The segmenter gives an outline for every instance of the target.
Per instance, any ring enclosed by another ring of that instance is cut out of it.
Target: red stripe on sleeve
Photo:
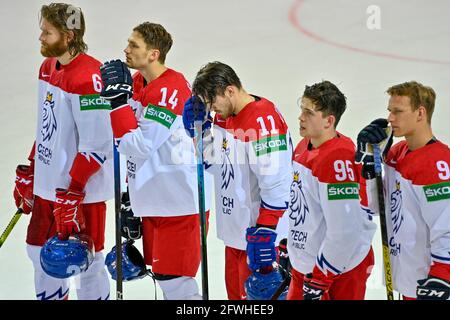
[[[69,189],[75,189],[73,190],[83,191],[86,184],[90,177],[96,173],[101,167],[99,163],[91,157],[87,157],[78,152],[75,158],[72,167],[70,171],[70,175],[72,179]]]
[[[120,138],[124,135],[132,130],[137,128],[138,126],[134,113],[129,105],[126,105],[113,110],[110,114],[113,133],[115,138]]]

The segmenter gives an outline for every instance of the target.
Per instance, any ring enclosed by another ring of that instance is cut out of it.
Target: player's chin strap
[[[154,300],[158,300],[157,291],[157,287],[155,275],[152,271],[151,269],[146,269],[144,276],[150,276],[153,281],[154,285]]]

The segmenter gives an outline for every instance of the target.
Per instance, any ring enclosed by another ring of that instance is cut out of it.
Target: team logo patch
[[[228,145],[228,140],[224,138],[222,144],[222,153],[223,159],[221,167],[221,174],[222,182],[221,189],[225,191],[228,187],[230,183],[234,178],[234,169],[229,156],[230,156],[230,148]]]
[[[302,183],[299,177],[299,172],[295,170],[293,181],[291,185],[290,191],[289,218],[295,221],[294,225],[296,226],[301,223],[303,224],[305,220],[306,216],[309,212],[309,208],[307,203],[306,198],[302,190]]]
[[[328,194],[328,200],[334,200],[355,199],[359,199],[359,188],[358,183],[349,182],[347,183],[342,183],[328,184],[327,188]]]
[[[423,189],[428,202],[439,201],[439,200],[450,199],[450,182],[444,182],[440,183],[423,186]]]
[[[272,136],[255,141],[252,144],[255,152],[257,156],[263,155],[266,154],[277,151],[287,150],[287,144],[286,135],[276,135]]]
[[[44,142],[50,140],[53,134],[57,129],[57,124],[56,117],[54,113],[55,102],[53,100],[53,94],[49,92],[47,92],[46,99],[43,104],[43,110],[42,127],[41,132],[43,139]]]
[[[94,110],[100,110],[104,109],[108,110],[112,109],[109,101],[103,98],[98,94],[90,94],[92,95],[88,95],[80,96],[79,99],[80,105],[80,109],[81,111]]]
[[[402,194],[399,181],[396,181],[396,186],[394,192],[391,193],[390,200],[391,218],[393,226],[393,231],[395,235],[398,231],[403,221],[403,215],[401,214],[402,200]]]
[[[147,119],[155,121],[161,124],[170,129],[177,116],[169,110],[164,108],[149,104],[147,107],[147,110],[144,117]]]

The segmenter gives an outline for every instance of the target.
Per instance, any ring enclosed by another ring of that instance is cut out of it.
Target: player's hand
[[[303,287],[303,299],[306,300],[320,300],[324,294],[328,291],[329,287],[329,283],[325,281],[318,279],[313,278],[313,273],[309,273],[304,276]]]
[[[362,173],[363,177],[367,179],[371,179],[375,177],[375,165],[373,149],[373,144],[378,144],[380,148],[382,157],[386,156],[387,153],[392,144],[393,140],[392,129],[388,125],[388,120],[380,118],[371,122],[371,123],[359,132],[357,139],[357,149],[355,158],[355,162],[363,164]]]
[[[183,121],[184,127],[188,135],[192,138],[194,137],[194,121],[202,121],[203,125],[202,126],[202,133],[211,127],[212,119],[209,111],[207,112],[205,104],[201,100],[201,99],[195,96],[190,97],[185,103],[183,111]]]
[[[136,240],[141,238],[142,234],[142,223],[140,217],[135,217],[131,208],[128,191],[123,194],[121,200],[121,236],[129,240]]]
[[[72,234],[82,232],[85,228],[85,219],[80,206],[85,196],[84,192],[57,188],[56,191],[56,198],[53,213],[55,218],[58,237],[61,240],[65,240]]]
[[[247,228],[246,233],[247,246],[246,250],[248,259],[248,263],[250,270],[254,272],[259,271],[263,269],[272,269],[273,264],[276,260],[275,242],[277,234],[273,229],[265,227],[250,227],[252,228]]]
[[[34,200],[33,190],[34,178],[34,174],[33,170],[30,166],[26,165],[18,165],[16,169],[16,175],[15,186],[13,194],[14,195],[15,203],[17,208],[22,208],[23,213],[28,214],[30,213],[33,206]]]
[[[279,243],[277,250],[278,254],[277,261],[278,259],[278,264],[282,267],[285,272],[282,273],[283,277],[285,277],[286,273],[290,273],[292,268],[289,259],[289,255],[287,249],[287,238],[283,238]]]
[[[132,79],[131,74],[126,64],[118,59],[106,62],[100,67],[100,71],[103,84],[103,88],[100,94],[100,96],[108,100],[111,100],[112,109],[116,108],[124,104],[126,104],[128,99],[132,97],[133,93],[132,83]]]
[[[426,279],[418,280],[418,285],[416,291],[417,300],[448,300],[450,296],[450,282],[444,279],[432,276],[428,276]]]

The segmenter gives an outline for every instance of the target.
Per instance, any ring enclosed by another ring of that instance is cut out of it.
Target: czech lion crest
[[[396,186],[395,191],[391,193],[390,198],[391,220],[392,218],[393,233],[396,234],[400,228],[401,225],[403,221],[403,215],[401,214],[402,200],[402,193],[400,187],[400,182],[396,180]]]
[[[43,116],[41,133],[43,137],[43,141],[49,141],[56,130],[57,128],[57,124],[56,119],[53,108],[54,110],[55,103],[53,100],[53,94],[47,92],[46,100],[44,101],[43,106],[43,110],[42,114]]]
[[[306,198],[302,190],[302,183],[299,177],[299,173],[297,170],[294,174],[293,181],[290,188],[290,202],[289,207],[290,211],[289,216],[291,219],[295,221],[295,226],[301,223],[303,224],[305,220],[306,216],[309,212],[309,209],[306,200]]]
[[[229,184],[234,177],[234,170],[233,166],[229,157],[230,153],[230,149],[228,146],[228,140],[224,138],[222,144],[222,151],[223,159],[221,167],[222,171],[221,170],[222,183],[221,187],[224,191],[228,188]]]

